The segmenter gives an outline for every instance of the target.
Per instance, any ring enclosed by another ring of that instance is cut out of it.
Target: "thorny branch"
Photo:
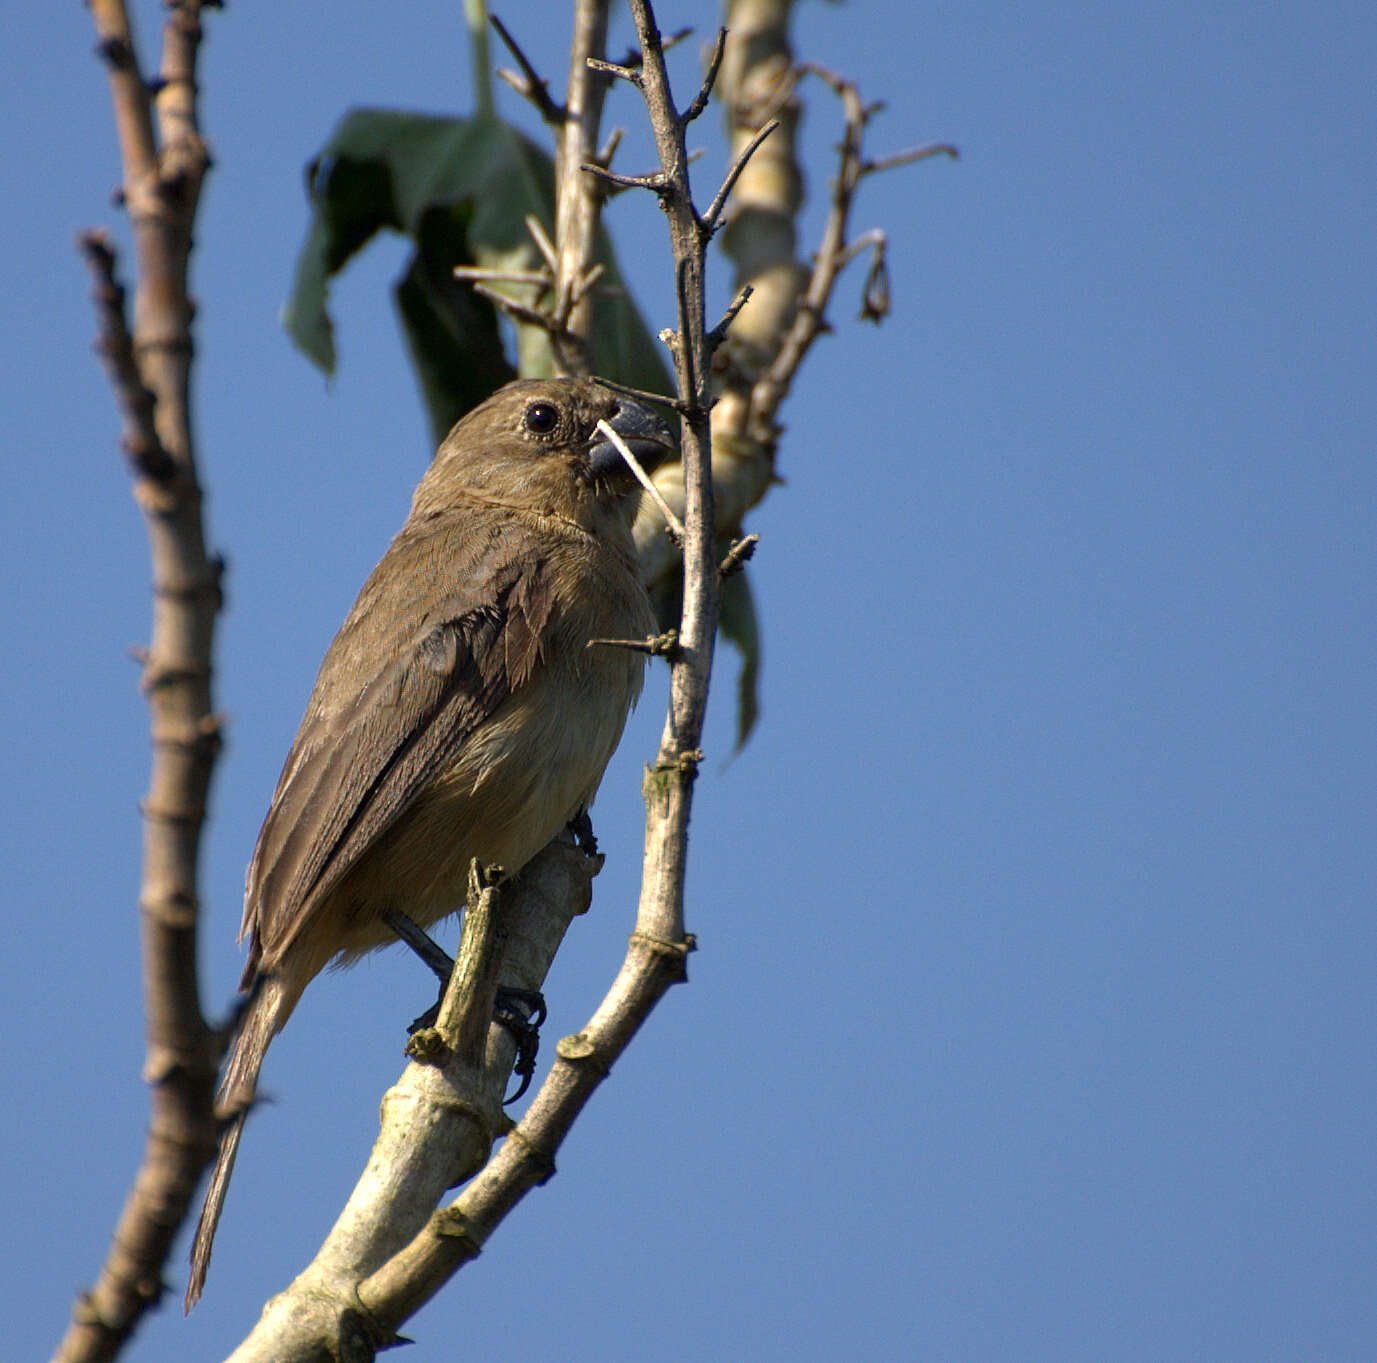
[[[935,143],[874,160],[867,160],[862,152],[865,129],[882,106],[864,104],[856,84],[812,62],[798,66],[796,75],[812,74],[825,82],[842,103],[846,129],[839,150],[839,169],[832,182],[828,217],[809,281],[793,320],[774,358],[754,384],[751,395],[752,419],[755,425],[771,424],[813,342],[826,327],[825,311],[841,271],[866,247],[874,247],[874,260],[863,294],[862,316],[868,320],[881,321],[888,307],[884,257],[886,237],[876,229],[849,243],[846,235],[855,196],[865,176],[939,155],[957,158],[957,149],[949,143]]]
[[[724,249],[736,264],[735,289],[752,288],[753,298],[713,360],[718,400],[713,412],[713,474],[721,533],[732,534],[773,482],[779,411],[815,339],[829,329],[826,315],[842,271],[857,255],[870,250],[873,258],[862,290],[862,317],[878,321],[889,309],[884,233],[877,230],[850,237],[850,221],[859,185],[871,174],[940,154],[955,157],[956,148],[940,143],[870,160],[864,153],[864,133],[879,106],[865,106],[854,83],[814,65],[796,63],[789,45],[787,5],[749,0],[728,0],[728,36],[718,81],[734,149],[753,152],[721,211],[725,220]],[[809,265],[796,259],[796,217],[804,197],[795,141],[799,119],[798,82],[805,73],[823,79],[842,103],[844,129],[822,237]],[[636,527],[638,549],[649,581],[660,581],[677,572],[676,554],[660,533],[660,517],[644,509]],[[678,466],[661,467],[654,479],[672,506],[684,502]],[[761,145],[762,130],[774,124],[777,130]]]

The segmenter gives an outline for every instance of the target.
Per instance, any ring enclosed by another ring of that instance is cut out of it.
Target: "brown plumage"
[[[644,658],[626,649],[585,647],[591,638],[645,637],[655,627],[629,534],[640,490],[621,456],[593,428],[606,419],[646,465],[654,466],[670,448],[667,430],[650,410],[586,378],[510,383],[453,427],[417,489],[409,517],[366,583],[323,660],[306,712],[287,758],[249,866],[241,937],[250,938],[242,988],[257,985],[221,1083],[220,1105],[241,1110],[254,1093],[265,1052],[311,979],[331,961],[346,962],[397,939],[379,916],[391,908],[424,926],[462,907],[471,858],[515,872],[591,801],[642,683]],[[186,1305],[199,1297],[244,1121],[242,1113],[225,1130],[196,1233]]]

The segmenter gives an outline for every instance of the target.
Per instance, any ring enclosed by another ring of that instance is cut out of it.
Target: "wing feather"
[[[553,606],[545,562],[510,515],[475,536],[482,522],[470,512],[450,535],[432,522],[420,534],[403,531],[370,577],[324,660],[305,716],[288,756],[249,868],[243,930],[254,938],[246,976],[293,941],[324,896],[413,802],[464,743],[533,674]],[[442,572],[454,585],[436,597],[433,574]],[[343,705],[326,698],[350,696]]]

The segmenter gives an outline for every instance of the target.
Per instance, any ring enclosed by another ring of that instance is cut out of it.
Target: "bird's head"
[[[595,534],[606,528],[609,515],[628,527],[639,500],[640,485],[615,442],[598,427],[602,421],[616,433],[648,474],[676,450],[667,426],[649,407],[590,378],[520,379],[505,386],[459,421],[442,442],[432,465],[417,490],[412,514],[421,514],[469,499],[498,502],[515,508],[574,520]]]

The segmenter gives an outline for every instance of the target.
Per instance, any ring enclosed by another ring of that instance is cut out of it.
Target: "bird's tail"
[[[283,1018],[284,992],[278,980],[270,976],[260,982],[241,1019],[238,1034],[217,1095],[217,1108],[235,1113],[221,1132],[218,1152],[196,1229],[191,1256],[191,1273],[183,1305],[188,1314],[202,1295],[214,1240],[248,1111],[252,1102],[266,1051]]]

